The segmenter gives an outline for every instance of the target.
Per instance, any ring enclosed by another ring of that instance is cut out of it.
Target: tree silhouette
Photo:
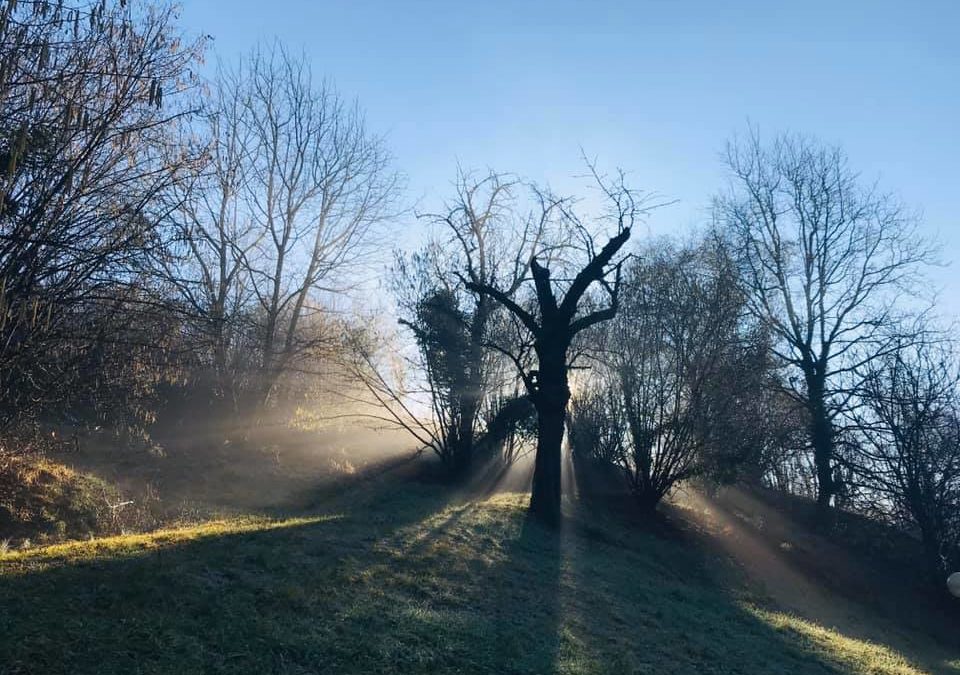
[[[567,286],[553,277],[549,263],[541,263],[535,253],[529,260],[530,280],[533,284],[533,307],[528,309],[515,293],[508,293],[491,284],[464,279],[466,287],[476,293],[491,297],[508,311],[531,337],[528,346],[536,356],[536,369],[515,350],[500,348],[515,364],[537,413],[537,444],[530,510],[536,517],[549,524],[558,524],[561,516],[561,455],[567,405],[570,399],[568,375],[571,363],[571,346],[579,333],[616,315],[621,281],[621,261],[616,259],[631,235],[631,226],[640,208],[633,193],[624,187],[621,180],[615,188],[608,188],[594,171],[594,176],[612,205],[618,232],[597,252],[592,235],[569,208],[569,203],[540,193],[542,209],[547,212],[558,208],[579,237],[582,247],[569,244],[569,248],[580,252],[582,264]],[[608,303],[601,308],[587,293],[595,283],[606,291]],[[572,266],[576,264],[563,255],[554,258],[559,265]]]

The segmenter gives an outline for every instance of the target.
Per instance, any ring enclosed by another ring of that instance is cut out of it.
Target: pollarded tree
[[[773,351],[781,363],[793,369],[798,377],[790,378],[792,394],[805,406],[809,421],[808,436],[818,479],[818,517],[825,524],[830,522],[836,445],[836,418],[846,407],[855,386],[849,381],[864,364],[894,348],[896,343],[889,328],[897,322],[899,297],[914,292],[919,267],[929,259],[929,249],[917,236],[914,220],[894,198],[861,184],[842,151],[801,137],[781,136],[765,147],[754,134],[746,142],[729,144],[725,161],[732,175],[732,190],[715,201],[716,224],[736,250],[749,309],[767,326],[774,338]]]
[[[539,208],[533,219],[542,222],[558,219],[558,229],[569,233],[560,252],[547,247],[529,257],[529,273],[515,289],[501,288],[494,283],[466,280],[467,288],[481,295],[489,296],[507,310],[527,337],[517,345],[500,347],[514,363],[537,413],[537,446],[530,509],[533,514],[548,524],[558,524],[561,517],[561,454],[568,403],[570,399],[569,370],[575,354],[571,349],[578,334],[616,316],[621,286],[621,251],[628,240],[635,220],[644,211],[634,192],[626,188],[621,180],[611,187],[597,178],[610,210],[605,215],[613,224],[616,233],[598,250],[595,243],[596,230],[587,227],[575,211],[571,201],[554,197],[545,192],[538,192]],[[589,293],[596,284],[606,294],[606,305]],[[535,356],[535,366],[525,358],[530,350]],[[550,254],[552,261],[540,257]]]

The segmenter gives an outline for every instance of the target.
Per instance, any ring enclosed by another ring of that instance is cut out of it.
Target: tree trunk
[[[639,511],[645,518],[649,518],[653,517],[662,498],[655,490],[650,489],[643,492],[635,492],[634,497]]]
[[[472,422],[468,423],[464,421],[469,413],[464,411],[457,433],[457,439],[452,450],[450,471],[452,480],[458,480],[467,478],[471,471],[473,462],[474,448],[473,427]]]
[[[810,438],[813,449],[818,488],[817,497],[816,518],[819,525],[826,527],[832,526],[834,513],[831,503],[834,492],[833,471],[834,443],[832,423],[826,409],[823,383],[815,376],[808,379],[808,392],[810,400]]]
[[[539,381],[535,399],[538,419],[538,439],[531,498],[530,511],[543,522],[552,526],[559,525],[561,518],[561,484],[562,448],[567,403],[570,397],[566,365],[566,345],[554,345],[555,349],[539,350]]]
[[[530,511],[539,519],[545,523],[554,526],[559,524],[561,517],[561,463],[565,410],[538,410],[538,439],[530,507]]]
[[[454,451],[453,464],[454,479],[467,478],[472,470],[475,452],[475,422],[480,404],[479,398],[474,392],[480,391],[482,384],[474,381],[469,381],[467,392],[462,395],[457,431],[457,437],[458,441]]]
[[[942,588],[942,584],[946,577],[948,572],[944,565],[944,560],[941,554],[941,543],[937,528],[934,524],[934,519],[920,509],[914,508],[914,517],[921,535],[921,544],[928,576],[935,587]],[[915,498],[912,503],[917,504],[920,500]]]

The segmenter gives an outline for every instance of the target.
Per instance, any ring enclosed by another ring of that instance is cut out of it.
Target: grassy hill
[[[589,511],[573,500],[565,505],[569,518],[559,535],[525,519],[525,497],[514,493],[467,500],[438,485],[388,475],[353,487],[294,517],[234,519],[140,535],[129,535],[0,554],[0,672],[5,673],[570,673],[960,673],[960,662],[919,634],[908,657],[881,644],[849,637],[771,606],[730,561],[678,528],[642,529],[609,513]]]

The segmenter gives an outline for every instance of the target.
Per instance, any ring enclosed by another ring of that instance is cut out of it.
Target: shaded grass
[[[500,495],[475,503],[450,501],[444,487],[403,481],[344,496],[312,517],[222,521],[189,528],[38,549],[0,557],[0,673],[20,673],[706,673],[913,673],[908,663],[881,646],[864,643],[750,604],[746,595],[719,584],[714,562],[687,541],[639,531],[612,517],[571,512],[562,532],[547,531],[525,518],[526,496]]]

